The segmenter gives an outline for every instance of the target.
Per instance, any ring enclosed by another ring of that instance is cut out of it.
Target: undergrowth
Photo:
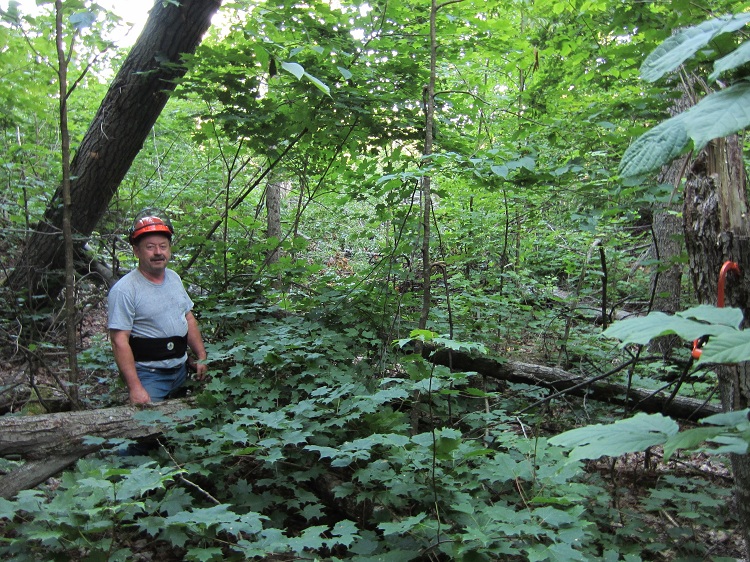
[[[359,306],[353,293],[332,293],[320,299],[348,298],[341,315],[324,314],[312,302],[303,315],[253,303],[235,307],[233,321],[222,324],[223,336],[208,346],[212,377],[206,385],[193,387],[190,405],[170,419],[147,410],[137,415],[145,422],[165,424],[164,437],[148,458],[117,456],[118,441],[97,456],[86,458],[59,479],[54,487],[23,491],[13,500],[0,500],[1,557],[8,560],[132,560],[158,551],[160,558],[196,561],[266,559],[387,561],[424,560],[627,560],[717,560],[705,530],[731,527],[726,488],[701,485],[701,478],[665,473],[634,490],[605,473],[568,458],[564,449],[550,445],[543,432],[544,417],[513,414],[532,395],[513,396],[513,387],[491,386],[475,373],[452,372],[410,352],[414,343],[408,337],[384,351],[380,345],[379,322],[347,329],[346,315]],[[482,349],[480,343],[460,342],[427,332],[416,335],[456,350]],[[91,363],[106,356],[90,352]]]

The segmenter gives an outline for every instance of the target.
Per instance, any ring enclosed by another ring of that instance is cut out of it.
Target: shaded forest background
[[[85,236],[72,232],[76,258],[73,294],[65,293],[62,267],[47,267],[25,285],[14,281],[45,221],[62,213],[63,155],[54,4],[33,15],[3,11],[0,98],[2,105],[2,317],[0,407],[6,417],[119,406],[126,400],[106,339],[106,296],[109,285],[135,265],[124,235],[134,214],[145,206],[166,208],[176,228],[173,265],[187,283],[207,342],[211,379],[194,387],[179,413],[139,412],[134,418],[161,426],[163,445],[147,460],[134,464],[112,453],[124,439],[91,439],[101,451],[83,458],[46,484],[0,500],[0,556],[18,561],[57,557],[86,560],[180,559],[479,560],[734,560],[744,555],[743,536],[732,501],[728,457],[702,452],[661,460],[662,451],[575,461],[546,439],[573,427],[623,419],[641,408],[629,388],[720,407],[716,375],[692,361],[690,342],[624,347],[601,334],[612,322],[654,310],[673,312],[703,302],[690,276],[681,220],[688,156],[650,175],[623,179],[617,171],[631,141],[669,116],[687,94],[693,103],[717,86],[706,81],[713,61],[739,38],[722,35],[691,64],[655,83],[643,81],[639,70],[646,56],[677,29],[747,9],[739,1],[638,3],[617,1],[292,3],[272,1],[212,3],[219,13],[194,53],[158,68],[174,70],[173,91],[123,178],[110,193],[70,211],[94,225]],[[106,106],[113,78],[130,55],[104,39],[118,20],[88,1],[61,4],[68,80],[67,122],[73,154]],[[555,393],[555,388],[456,366],[459,357],[556,368],[579,382],[606,375],[620,393],[606,401]],[[12,476],[34,452],[0,458],[0,471]],[[179,14],[178,2],[156,2],[154,13]],[[74,365],[65,330],[74,327]]]

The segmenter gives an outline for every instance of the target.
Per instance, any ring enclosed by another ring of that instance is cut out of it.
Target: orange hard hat
[[[137,214],[132,226],[128,232],[129,243],[133,244],[143,235],[156,233],[165,235],[171,240],[174,231],[171,222],[164,212],[154,209],[147,209]]]

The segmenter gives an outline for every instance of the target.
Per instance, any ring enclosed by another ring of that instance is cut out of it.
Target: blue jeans
[[[182,365],[171,369],[135,367],[141,383],[149,394],[152,402],[160,402],[170,397],[184,385],[187,375],[187,366],[185,362]],[[138,442],[129,444],[118,450],[118,455],[122,457],[127,457],[143,455],[148,455],[151,450],[155,448],[155,443],[144,443]]]
[[[160,402],[168,398],[183,386],[186,380],[187,374],[187,366],[185,362],[182,365],[175,368],[168,369],[158,368],[145,368],[137,365],[136,370],[141,383],[149,394],[152,402]]]

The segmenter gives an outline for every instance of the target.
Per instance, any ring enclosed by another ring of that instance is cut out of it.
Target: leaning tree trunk
[[[744,167],[742,145],[738,136],[714,140],[701,152],[693,164],[687,178],[684,211],[686,243],[690,260],[691,276],[700,302],[714,305],[717,292],[719,271],[725,261],[730,260],[739,264],[740,274],[727,277],[725,304],[742,309],[744,316],[743,329],[750,324],[750,227],[748,220],[747,178]],[[722,404],[725,411],[745,409],[750,403],[750,362],[733,366],[722,366],[716,369]],[[731,455],[735,486],[735,501],[746,545],[747,557],[750,561],[750,455]]]
[[[144,29],[113,81],[71,163],[71,177],[75,178],[71,186],[72,228],[77,237],[88,237],[99,221],[165,105],[178,79],[187,71],[180,58],[186,53],[194,53],[222,0],[183,0],[179,3],[156,1]],[[8,280],[9,288],[28,297],[55,297],[63,287],[60,272],[64,262],[62,227],[61,189],[58,189]]]

